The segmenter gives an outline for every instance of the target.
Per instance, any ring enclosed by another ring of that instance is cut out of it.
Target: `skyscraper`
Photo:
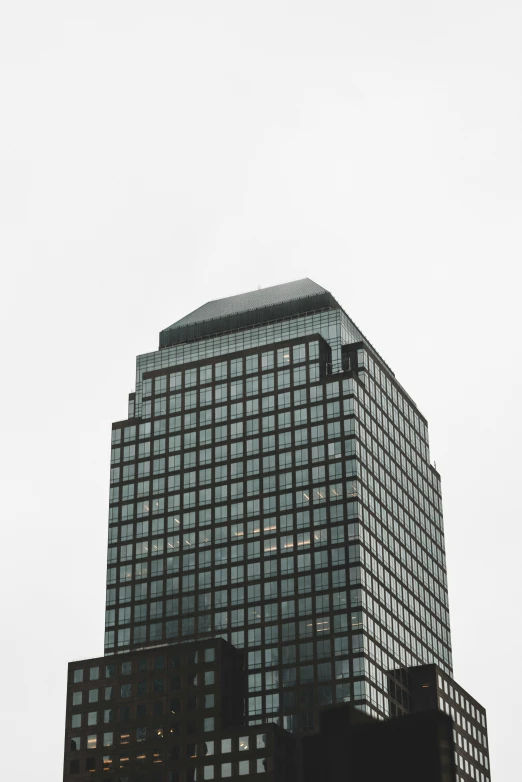
[[[159,351],[137,357],[136,390],[129,398],[129,418],[113,425],[112,442],[105,645],[106,657],[158,645],[220,636],[245,654],[248,679],[247,720],[251,726],[273,721],[297,735],[316,729],[321,705],[350,701],[378,719],[390,716],[389,672],[434,663],[445,677],[453,676],[439,473],[430,462],[427,421],[388,366],[328,291],[307,279],[207,303],[161,332]]]

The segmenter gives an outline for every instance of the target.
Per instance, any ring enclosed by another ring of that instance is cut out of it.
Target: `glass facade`
[[[377,718],[388,716],[388,670],[435,662],[442,672],[452,675],[451,649],[439,473],[430,465],[427,423],[391,371],[343,311],[334,307],[169,347],[137,358],[136,389],[129,420],[113,424],[107,579],[105,655],[113,655],[153,645],[219,636],[245,652],[248,680],[247,718],[251,725],[273,721],[294,732],[307,732],[315,728],[320,705],[351,700]]]

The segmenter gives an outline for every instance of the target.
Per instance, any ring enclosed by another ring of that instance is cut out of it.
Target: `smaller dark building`
[[[70,663],[68,674],[64,782],[194,782],[252,777],[271,782],[379,782],[398,779],[402,782],[456,782],[471,779],[482,782],[489,778],[462,762],[464,751],[485,766],[488,756],[477,749],[486,740],[484,711],[432,665],[391,672],[389,680],[392,711],[398,716],[384,721],[376,720],[347,703],[322,709],[319,732],[299,739],[273,723],[246,725],[244,708],[246,692],[244,654],[219,637],[195,642],[150,647],[126,653]]]
[[[84,780],[115,782],[195,782],[201,780],[261,776],[268,782],[293,781],[293,737],[274,724],[245,727],[244,722],[244,700],[245,690],[243,654],[220,638],[199,642],[148,648],[116,656],[91,659],[69,664],[67,698],[64,782]]]
[[[378,721],[359,711],[349,704],[327,708],[320,714],[320,730],[318,734],[306,737],[303,741],[303,782],[381,782],[385,780],[407,782],[453,782],[456,778],[454,773],[452,723],[449,717],[435,710],[384,721]]]
[[[486,712],[484,708],[450,677],[433,664],[390,671],[389,677],[390,715],[419,714],[427,710],[437,709],[450,717],[453,722],[454,755],[457,782],[489,782],[490,778]]]

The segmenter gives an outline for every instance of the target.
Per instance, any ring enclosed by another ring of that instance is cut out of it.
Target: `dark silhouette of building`
[[[160,333],[160,350],[137,357],[136,390],[130,395],[128,420],[113,423],[107,578],[105,656],[118,661],[142,648],[221,637],[244,654],[247,690],[244,724],[252,727],[274,723],[300,737],[318,730],[322,707],[349,702],[380,721],[390,715],[389,672],[435,664],[446,682],[453,675],[439,473],[430,463],[427,421],[387,365],[329,292],[308,279],[207,303]],[[473,759],[467,758],[472,779],[489,782]]]
[[[455,778],[452,727],[451,719],[437,710],[424,711],[419,714],[379,721],[357,710],[349,704],[328,707],[320,715],[320,730],[316,735],[306,736],[303,741],[303,782],[349,782],[381,782],[386,779],[392,782],[454,782]]]
[[[246,726],[244,711],[246,688],[243,654],[221,639],[152,647],[119,655],[80,661],[69,664],[64,782],[83,779],[125,782],[197,782],[208,779],[238,780],[242,777],[258,777],[266,782],[342,782],[379,782],[384,779],[418,782],[455,782],[452,720],[421,693],[418,713],[379,721],[348,704],[327,707],[319,712],[319,732],[298,738],[273,723]],[[415,698],[414,671],[410,697]],[[426,672],[419,687],[425,688]]]

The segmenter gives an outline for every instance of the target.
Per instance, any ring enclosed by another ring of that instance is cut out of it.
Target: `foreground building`
[[[417,714],[437,709],[451,717],[453,724],[453,734],[455,753],[455,764],[459,778],[480,780],[489,778],[489,755],[487,737],[486,710],[450,677],[434,665],[423,665],[407,669],[401,669],[390,672],[389,681],[389,700],[391,715]]]
[[[205,642],[170,645],[126,653],[113,659],[107,657],[70,663],[69,667],[64,780],[70,782],[82,775],[91,780],[119,780],[123,782],[192,782],[199,780],[260,775],[263,782],[294,782],[294,742],[291,735],[272,723],[262,726],[247,726],[244,719],[245,681],[243,655],[221,639],[210,639]]]
[[[246,684],[241,653],[219,638],[132,651],[113,658],[103,657],[69,664],[64,782],[115,780],[122,782],[198,782],[202,780],[237,780],[256,777],[262,782],[340,782],[347,779],[359,782],[382,782],[382,778],[410,782],[455,782],[454,766],[453,721],[437,708],[379,722],[348,704],[324,708],[319,715],[319,730],[300,739],[272,722],[253,726],[246,725],[243,710]]]
[[[302,782],[374,782],[420,782],[455,782],[455,772],[451,718],[437,710],[425,711],[419,714],[381,721],[376,720],[362,713],[350,705],[332,706],[320,713],[319,732],[303,738]]]
[[[430,463],[427,422],[389,368],[328,291],[308,279],[208,303],[160,333],[160,350],[137,358],[136,390],[129,398],[129,419],[113,425],[112,439],[105,656],[116,659],[143,648],[220,637],[244,654],[248,690],[244,723],[254,726],[273,722],[298,736],[318,730],[321,707],[349,701],[376,719],[390,716],[389,682],[392,671],[434,664],[446,682],[453,676],[439,473]],[[468,762],[459,778],[487,781],[489,776]]]

